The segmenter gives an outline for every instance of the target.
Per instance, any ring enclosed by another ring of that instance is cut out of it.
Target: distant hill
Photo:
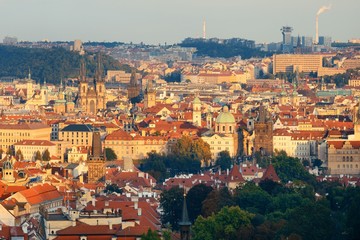
[[[28,76],[29,68],[31,72],[32,79],[43,82],[45,78],[48,83],[59,83],[61,78],[66,78],[77,77],[79,74],[80,59],[84,56],[86,62],[87,74],[89,76],[93,76],[96,68],[96,58],[95,54],[87,54],[81,56],[77,53],[69,51],[63,48],[53,48],[49,49],[35,48],[23,48],[11,46],[0,46],[0,77],[9,77],[24,78]],[[102,55],[102,62],[105,74],[108,69],[115,70],[121,69],[119,62],[109,56]]]
[[[255,42],[250,40],[236,38],[232,39],[228,39],[222,40],[216,39],[186,38],[182,43],[178,44],[183,47],[192,47],[197,49],[196,55],[201,56],[228,58],[234,57],[241,56],[242,59],[248,59],[252,57],[264,57],[272,54],[266,53],[255,48]]]

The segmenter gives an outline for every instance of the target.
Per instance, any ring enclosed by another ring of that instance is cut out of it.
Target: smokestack
[[[319,33],[318,24],[319,16],[323,13],[331,9],[331,4],[328,6],[322,6],[318,11],[316,15],[316,30],[315,43],[318,44],[319,42]]]
[[[203,39],[206,39],[206,22],[204,19],[203,24]]]

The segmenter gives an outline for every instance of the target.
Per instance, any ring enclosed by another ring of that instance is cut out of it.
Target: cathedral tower
[[[145,90],[144,101],[144,108],[148,108],[152,107],[156,105],[156,93],[155,89],[154,89],[152,84],[152,80],[148,80],[147,86]]]
[[[199,98],[197,97],[196,96],[193,102],[193,124],[196,126],[201,126],[201,102]]]

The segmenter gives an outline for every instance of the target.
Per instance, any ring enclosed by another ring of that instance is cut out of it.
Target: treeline
[[[338,183],[334,182],[317,182],[314,177],[307,172],[298,160],[282,154],[273,158],[274,167],[281,179],[282,183],[265,180],[257,184],[249,182],[230,191],[226,188],[216,189],[202,184],[192,187],[188,192],[186,198],[190,220],[193,224],[191,230],[193,239],[205,239],[209,240],[216,239],[232,240],[243,239],[357,239],[360,234],[360,219],[358,215],[360,211],[360,187],[350,187],[346,188]],[[162,220],[163,225],[174,230],[179,230],[178,223],[181,219],[183,196],[183,190],[176,187],[162,193],[160,203],[163,209]]]
[[[49,49],[35,48],[22,48],[11,46],[0,46],[0,77],[8,77],[23,78],[27,77],[30,69],[32,79],[42,82],[45,80],[51,83],[59,83],[61,78],[69,78],[78,77],[79,74],[80,60],[83,56],[86,62],[87,72],[87,76],[93,76],[96,68],[96,54],[87,54],[81,56],[77,53],[69,51],[63,48],[53,48]],[[108,69],[115,70],[120,69],[121,67],[118,61],[109,56],[103,55],[101,58],[105,74]]]
[[[245,46],[241,43],[235,42],[224,43],[220,43],[208,41],[198,40],[199,41],[183,42],[178,45],[185,47],[192,47],[197,49],[196,54],[199,56],[205,56],[214,57],[229,58],[234,57],[241,56],[242,59],[248,59],[254,57],[265,57],[269,55],[269,53],[266,53],[255,48],[250,48]]]

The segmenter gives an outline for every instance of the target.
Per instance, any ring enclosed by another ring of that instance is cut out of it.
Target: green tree
[[[255,215],[240,209],[240,208],[236,206],[234,207],[226,207],[222,208],[220,212],[206,218],[199,216],[196,221],[192,228],[193,232],[193,240],[212,240],[223,239],[225,240],[248,239],[252,236],[253,228],[251,224],[251,221],[254,216]]]
[[[16,158],[20,161],[23,161],[24,159],[21,149],[18,149],[16,152],[16,156],[15,154]]]
[[[194,186],[188,191],[187,196],[188,197],[186,197],[188,209],[192,209],[189,212],[189,217],[192,222],[201,214],[202,208],[202,203],[213,189],[209,186],[207,186],[204,184],[198,184]]]
[[[165,190],[161,193],[160,198],[160,205],[163,210],[163,212],[161,216],[161,218],[163,225],[168,224],[170,224],[173,230],[177,230],[178,228],[178,223],[181,217],[183,202],[183,194],[184,194],[183,190],[178,187],[174,187],[169,190]]]
[[[118,185],[114,183],[112,184],[110,184],[106,185],[104,192],[107,193],[113,193],[113,192],[121,194],[123,191],[124,190],[120,189]]]
[[[50,153],[48,149],[47,149],[43,152],[42,159],[44,161],[49,161],[51,158]]]
[[[234,195],[235,200],[238,206],[243,209],[251,212],[263,214],[266,212],[267,207],[271,202],[271,197],[267,192],[263,190],[258,186],[251,182],[249,182],[242,188],[236,188]]]
[[[117,156],[113,149],[111,148],[105,148],[105,153],[107,162],[108,161],[112,161],[117,160]]]
[[[316,203],[309,203],[297,207],[292,210],[288,211],[287,218],[287,223],[284,228],[283,232],[285,236],[289,236],[292,234],[296,234],[300,236],[303,240],[309,239],[314,240],[319,239],[331,239],[333,235],[334,224],[331,219],[331,211],[327,208],[320,204]]]
[[[215,189],[207,195],[206,199],[202,202],[202,215],[205,217],[211,216],[211,215],[220,211],[223,207],[228,206],[232,206],[236,205],[231,194],[227,188],[222,188],[219,190]]]
[[[35,160],[41,160],[42,158],[40,151],[37,151],[35,154]]]
[[[141,236],[141,240],[159,240],[162,238],[160,238],[158,233],[155,231],[153,231],[149,228],[146,234],[144,234]]]
[[[221,151],[219,154],[219,155],[216,161],[216,165],[219,165],[221,169],[225,170],[226,169],[230,169],[232,161],[232,160],[228,151]]]
[[[272,162],[275,169],[278,175],[282,182],[286,183],[290,181],[299,180],[314,184],[315,182],[315,177],[309,173],[308,173],[304,167],[301,163],[299,159],[287,156],[286,153],[280,152],[279,154],[272,158]]]

